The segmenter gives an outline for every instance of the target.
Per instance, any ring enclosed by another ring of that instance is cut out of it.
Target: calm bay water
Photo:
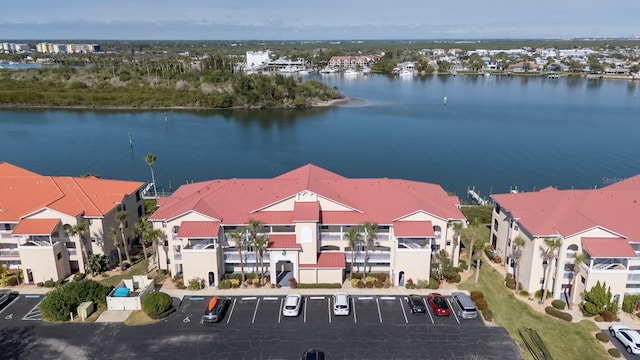
[[[456,192],[464,199],[467,186],[475,186],[483,194],[506,192],[513,186],[529,191],[551,185],[563,188],[600,186],[640,173],[640,104],[638,100],[638,82],[604,80],[458,76],[403,79],[374,75],[352,79],[336,76],[321,77],[323,81],[356,100],[338,107],[304,110],[204,111],[169,111],[167,123],[162,111],[0,110],[0,161],[7,161],[42,174],[63,175],[97,174],[102,177],[149,181],[149,168],[141,158],[150,151],[159,157],[154,167],[159,190],[173,190],[187,181],[239,177],[273,177],[307,163],[313,163],[348,177],[383,177],[413,179],[441,184],[446,190]],[[133,139],[133,148],[129,144],[129,132]]]

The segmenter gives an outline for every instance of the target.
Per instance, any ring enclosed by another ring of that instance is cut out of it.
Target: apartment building
[[[537,192],[500,194],[492,195],[495,204],[491,234],[491,242],[497,253],[506,260],[504,265],[509,272],[514,272],[514,239],[520,235],[525,241],[518,267],[518,277],[525,290],[532,293],[543,288],[545,279],[554,298],[577,303],[581,301],[584,293],[599,281],[607,284],[620,303],[625,294],[640,294],[640,229],[637,218],[640,213],[640,175],[631,178],[602,181],[611,184],[599,189],[577,190],[559,190],[550,187]],[[547,250],[545,239],[560,239],[561,245],[551,262],[545,254]],[[573,261],[578,253],[584,253],[587,259],[576,268]],[[548,267],[552,267],[550,278],[546,279]]]
[[[51,279],[56,280],[63,279],[74,272],[84,272],[86,265],[82,256],[80,236],[69,234],[70,227],[86,221],[90,231],[85,235],[87,252],[107,255],[115,264],[117,257],[117,251],[109,234],[110,229],[119,227],[116,217],[117,210],[127,211],[128,217],[124,230],[126,238],[130,238],[133,225],[145,213],[141,193],[144,183],[139,182],[102,179],[92,177],[44,176],[5,162],[0,162],[0,266],[5,266],[15,272],[22,272],[27,283],[35,283]]]
[[[159,267],[184,276],[185,285],[191,279],[204,279],[207,286],[214,287],[225,273],[240,272],[241,255],[247,272],[258,272],[259,256],[251,245],[236,244],[230,233],[238,230],[244,234],[243,239],[249,240],[247,228],[250,219],[259,220],[263,225],[258,234],[268,237],[268,244],[263,260],[272,283],[276,283],[286,272],[300,283],[342,283],[348,270],[363,271],[365,260],[365,246],[361,241],[352,249],[345,237],[347,230],[358,227],[364,240],[367,234],[359,225],[366,222],[379,224],[367,257],[367,271],[388,273],[391,283],[402,286],[408,278],[416,279],[429,279],[431,254],[441,249],[448,250],[457,265],[459,249],[453,242],[453,222],[464,222],[457,197],[448,195],[439,185],[407,180],[380,178],[351,179],[313,165],[309,164],[270,179],[234,179],[205,181],[181,186],[170,198],[160,198],[159,208],[150,218],[155,228],[164,231],[165,240],[160,252]],[[238,245],[243,247],[240,255]]]

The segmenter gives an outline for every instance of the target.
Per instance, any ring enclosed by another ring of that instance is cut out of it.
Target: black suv
[[[230,299],[218,297],[215,301],[210,301],[209,306],[206,308],[202,318],[202,322],[219,322],[223,318],[226,311],[229,305]]]
[[[424,303],[422,298],[418,295],[413,294],[408,296],[408,301],[411,311],[412,314],[425,314],[426,312],[426,307]]]

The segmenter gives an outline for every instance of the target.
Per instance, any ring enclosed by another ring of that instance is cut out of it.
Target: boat
[[[400,71],[398,75],[401,77],[410,77],[414,76],[414,72],[407,69],[404,69]]]
[[[363,67],[360,72],[361,72],[362,75],[367,74],[371,73],[371,69],[368,67]]]
[[[357,71],[357,70],[349,68],[347,69],[345,69],[343,74],[346,76],[353,76],[361,74]]]
[[[321,75],[322,74],[333,74],[338,72],[338,68],[326,67],[320,70]]]

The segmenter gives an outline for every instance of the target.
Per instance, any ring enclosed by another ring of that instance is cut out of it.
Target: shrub
[[[432,289],[438,289],[439,287],[439,283],[436,279],[430,278],[429,281],[429,288]]]
[[[362,276],[364,276],[360,273],[351,273],[351,279],[358,279],[358,280],[362,279]]]
[[[14,286],[18,285],[18,279],[16,275],[15,274],[13,275],[6,276],[1,279],[0,280],[0,286]]]
[[[233,279],[229,280],[230,282],[231,288],[238,288],[240,285],[240,280],[238,279]]]
[[[405,288],[408,289],[416,289],[416,285],[410,277],[406,282],[405,284]]]
[[[297,288],[297,280],[294,278],[290,278],[289,281],[290,287],[293,288]]]
[[[602,342],[609,342],[610,338],[609,337],[606,333],[599,332],[595,335],[598,340]]]
[[[572,318],[571,314],[563,312],[553,307],[549,306],[545,308],[545,312],[549,315],[553,316],[571,323],[572,319]]]
[[[387,275],[383,273],[378,273],[374,275],[376,276],[375,277],[378,281],[383,282],[386,280],[387,280]]]
[[[534,296],[536,299],[540,299],[542,298],[543,290],[541,289],[536,291]],[[547,293],[546,299],[552,298],[551,297],[551,293],[549,290]]]
[[[362,280],[358,280],[358,282],[357,287],[360,288],[364,288],[366,285],[364,281]]]
[[[297,283],[297,288],[319,289],[338,289],[342,287],[342,284],[338,283]]]
[[[458,273],[456,273],[453,278],[453,281],[457,283],[459,283],[461,280],[461,275]]]
[[[373,282],[365,282],[365,286],[368,288],[373,288],[373,284],[374,286]]]
[[[507,275],[505,282],[505,286],[510,289],[514,290],[516,287],[516,282],[512,275],[510,274]]]
[[[530,296],[529,292],[528,292],[525,290],[521,290],[519,293],[519,295],[524,297],[528,297]]]
[[[493,319],[493,313],[491,309],[487,308],[481,312],[485,320],[488,321],[492,321]]]
[[[425,289],[429,288],[429,282],[426,280],[417,280],[416,287],[418,289]]]
[[[37,285],[39,287],[44,287],[45,286],[44,282],[38,282]]]
[[[502,263],[502,258],[499,256],[495,256],[493,260],[495,263],[500,264]]]
[[[553,307],[559,310],[564,310],[566,304],[564,301],[556,299],[557,300],[553,300],[551,304]]]
[[[467,268],[467,264],[465,260],[460,260],[459,263],[459,267],[461,271],[462,271]]]
[[[383,282],[377,279],[376,279],[373,284],[375,288],[382,288],[383,286]]]
[[[230,289],[231,287],[231,280],[227,279],[226,279],[219,281],[218,288],[221,289]]]
[[[628,295],[624,296],[623,301],[622,310],[627,313],[633,313],[636,309],[636,305],[638,301],[639,299],[640,301],[640,295]]]
[[[204,284],[204,279],[194,278],[190,280],[189,281],[187,287],[188,290],[200,290],[204,288],[205,282]]]
[[[598,315],[594,317],[594,321],[599,322],[603,322],[604,320],[602,316],[600,315]]]
[[[471,290],[470,295],[471,300],[475,302],[479,299],[484,299],[484,296],[482,292],[480,291],[472,291]]]
[[[389,279],[386,279],[383,283],[383,287],[385,288],[389,288],[391,285],[391,283]]]
[[[367,276],[365,279],[365,283],[368,284],[366,285],[373,284],[376,279],[376,278],[371,276]]]
[[[174,310],[171,297],[167,294],[162,292],[153,292],[144,299],[142,303],[142,308],[143,312],[153,319],[160,319],[165,317],[172,313]]]
[[[620,351],[616,348],[610,348],[612,349],[608,349],[608,353],[613,357],[616,358],[620,358],[621,356],[621,355]]]
[[[130,263],[126,261],[123,261],[120,266],[121,270],[124,271],[128,269],[130,267]]]
[[[350,281],[350,283],[352,288],[356,288],[358,287],[359,279],[356,278],[352,278]]]
[[[616,313],[613,312],[605,309],[601,315],[604,321],[607,322],[612,322],[616,320],[616,317],[617,319]]]
[[[92,280],[84,279],[83,280],[70,282],[48,293],[44,300],[41,303],[39,309],[44,320],[51,321],[68,321],[70,312],[75,312],[79,304],[86,301],[91,301],[98,305],[106,305],[106,296],[110,293],[110,288]]]
[[[259,286],[260,284],[260,279],[256,278],[255,278],[251,280],[251,284],[255,286]]]
[[[73,278],[74,281],[79,281],[85,278],[86,276],[86,274],[82,273],[77,273],[79,274],[75,274]]]
[[[259,278],[257,273],[253,272],[246,274],[246,279],[252,280],[255,279]],[[239,279],[243,278],[242,277],[242,274],[237,274],[240,276],[236,278]]]
[[[478,310],[482,311],[488,308],[488,305],[485,299],[477,299],[479,300],[475,301],[476,307]]]
[[[48,288],[52,288],[55,287],[56,283],[51,278],[50,280],[46,280],[44,283],[44,286]]]
[[[495,255],[493,249],[489,247],[486,247],[485,249],[485,253],[488,258],[492,261],[494,261],[495,257]]]

